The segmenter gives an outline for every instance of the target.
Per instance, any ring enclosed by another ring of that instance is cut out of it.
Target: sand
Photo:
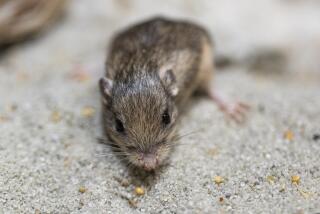
[[[81,0],[81,4],[72,3],[64,20],[40,37],[12,48],[2,55],[0,64],[0,213],[184,213],[320,213],[320,163],[319,158],[320,140],[313,139],[315,134],[320,134],[320,88],[318,76],[284,74],[280,76],[258,75],[239,66],[233,67],[218,73],[215,80],[217,88],[235,100],[245,101],[252,107],[245,124],[239,125],[229,122],[212,102],[205,98],[194,98],[182,119],[179,129],[180,134],[188,134],[180,140],[181,144],[172,155],[171,164],[154,174],[139,173],[131,170],[103,144],[96,139],[103,137],[102,132],[99,95],[97,82],[103,71],[99,65],[103,64],[106,42],[119,26],[125,23],[120,14],[115,14],[113,5],[108,8],[108,13]],[[145,191],[144,195],[138,197],[133,190],[137,187],[142,187]],[[300,184],[293,184],[290,177],[296,175],[300,177]],[[214,182],[215,176],[221,176],[224,181],[219,185]],[[286,139],[283,134],[289,130],[293,135],[291,139]],[[95,10],[94,14],[87,12],[90,8]]]

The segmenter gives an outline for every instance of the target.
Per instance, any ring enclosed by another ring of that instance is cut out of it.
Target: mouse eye
[[[168,112],[168,109],[166,109],[162,115],[162,123],[166,125],[170,124],[171,120],[170,116]]]
[[[124,127],[122,122],[118,119],[116,119],[115,121],[116,125],[115,123],[116,127],[116,131],[120,133],[123,133],[124,131]]]

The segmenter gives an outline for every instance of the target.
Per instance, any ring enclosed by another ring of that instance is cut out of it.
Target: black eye
[[[171,120],[170,116],[168,112],[168,109],[166,109],[162,115],[162,123],[166,125],[170,124]]]
[[[117,133],[118,132],[123,133],[124,131],[124,127],[122,122],[118,119],[115,120],[116,126]]]

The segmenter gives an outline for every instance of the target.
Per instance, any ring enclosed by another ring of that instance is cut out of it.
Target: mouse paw
[[[238,123],[242,123],[245,121],[247,112],[250,110],[250,106],[248,104],[241,102],[236,102],[232,103],[224,103],[218,106],[220,107],[220,108],[227,117]]]
[[[242,102],[233,102],[227,101],[230,99],[226,99],[226,97],[214,90],[209,91],[209,95],[214,102],[216,102],[216,103],[221,110],[227,117],[227,118],[231,119],[237,123],[241,123],[245,121],[247,112],[250,108],[251,107],[247,104]]]

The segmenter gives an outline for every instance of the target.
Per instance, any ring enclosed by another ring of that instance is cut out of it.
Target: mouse
[[[175,20],[171,18],[155,17],[129,27],[117,33],[111,41],[105,64],[105,74],[99,81],[102,104],[102,116],[106,134],[112,143],[119,149],[118,153],[132,165],[147,171],[152,171],[158,168],[168,161],[175,146],[175,139],[177,135],[177,122],[187,102],[194,93],[201,93],[206,95],[215,102],[222,111],[237,122],[241,121],[249,107],[246,103],[238,102],[228,103],[212,86],[215,70],[214,61],[213,42],[207,30],[203,27],[190,21],[182,20]]]

